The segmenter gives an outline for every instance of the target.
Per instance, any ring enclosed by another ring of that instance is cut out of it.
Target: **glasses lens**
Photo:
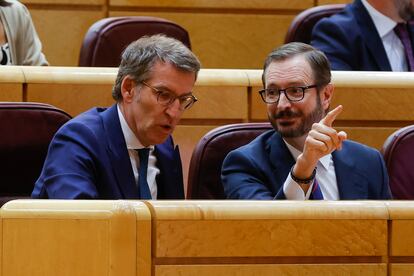
[[[182,99],[180,99],[180,108],[183,110],[189,109],[194,103],[194,98],[190,96],[186,97]]]
[[[174,100],[174,96],[171,93],[163,91],[158,91],[158,98],[157,98],[159,103],[163,105],[168,105]]]
[[[286,94],[289,100],[294,101],[298,101],[302,99],[303,99],[304,93],[304,92],[303,88],[299,87],[290,87],[285,90],[286,92]]]
[[[273,103],[278,101],[279,97],[279,91],[276,89],[265,89],[265,102],[269,103]]]

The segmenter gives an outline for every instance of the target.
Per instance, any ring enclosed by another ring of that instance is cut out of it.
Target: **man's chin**
[[[276,130],[282,137],[287,138],[295,138],[300,137],[304,135],[304,132],[300,129],[294,127],[290,127],[278,126],[278,127]]]

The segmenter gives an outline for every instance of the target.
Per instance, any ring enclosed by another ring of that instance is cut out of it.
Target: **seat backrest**
[[[383,146],[382,151],[389,175],[391,191],[394,199],[414,199],[414,169],[413,165],[414,161],[414,125],[410,125],[396,131],[388,137]]]
[[[122,51],[132,42],[145,35],[163,34],[181,41],[189,48],[191,49],[190,39],[188,33],[185,29],[173,22],[160,18],[144,16],[128,16],[124,17],[112,17],[99,20],[90,27],[85,36],[81,48],[79,62],[79,66],[100,67],[118,67],[120,63]]]
[[[49,143],[57,130],[72,117],[66,113],[48,104],[21,102],[0,102],[0,173],[1,177],[0,184],[0,206],[7,201],[14,198],[19,198],[30,197],[35,182],[39,176],[47,153]]]
[[[311,37],[313,28],[319,20],[323,18],[328,17],[341,11],[347,5],[343,4],[331,4],[329,5],[323,5],[310,8],[305,10],[297,15],[293,20],[289,28],[285,37],[285,43],[294,42],[301,42],[309,44],[311,40]]]
[[[224,159],[229,152],[239,147],[248,143],[262,133],[273,128],[269,123],[240,123],[219,127],[206,134],[198,143],[193,152],[190,163],[187,191],[187,198],[192,199],[226,199],[221,181],[221,168]]]

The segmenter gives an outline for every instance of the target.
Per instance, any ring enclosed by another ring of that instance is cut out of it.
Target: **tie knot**
[[[136,149],[136,151],[137,151],[140,158],[141,160],[141,157],[144,157],[149,155],[149,150],[151,149],[147,148],[143,148],[139,149]]]
[[[402,41],[408,38],[409,40],[409,36],[407,27],[407,23],[399,23],[394,27],[394,31],[403,43],[405,43]]]
[[[148,163],[149,154],[149,150],[151,149],[147,148],[141,148],[143,149],[139,149],[135,150],[138,152],[139,159],[141,164],[146,163],[144,164]]]

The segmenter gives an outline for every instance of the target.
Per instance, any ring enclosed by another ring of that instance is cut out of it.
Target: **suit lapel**
[[[352,5],[353,12],[360,28],[362,34],[362,38],[367,46],[369,50],[371,55],[377,64],[381,71],[391,71],[391,66],[385,51],[382,41],[374,24],[368,12],[360,0],[356,0]]]
[[[168,137],[166,141],[162,144],[155,146],[155,154],[157,158],[157,165],[160,170],[160,174],[157,178],[158,194],[159,199],[173,198],[175,199],[184,198],[184,192],[182,180],[182,171],[180,155],[178,146],[177,145],[173,151],[173,146],[172,138]]]
[[[275,132],[270,138],[267,142],[265,150],[269,152],[270,162],[272,169],[275,181],[276,189],[274,192],[278,191],[280,187],[285,181],[292,167],[296,163],[292,156],[285,143],[279,134],[279,133]]]
[[[336,176],[339,194],[340,199],[367,199],[367,186],[368,184],[366,178],[360,174],[358,168],[355,166],[353,154],[347,148],[346,143],[343,144],[343,149],[332,153]]]
[[[126,144],[121,127],[117,110],[117,105],[115,104],[105,111],[101,113],[101,115],[108,144],[108,148],[107,149],[113,172],[116,177],[118,186],[123,195],[124,198],[138,198],[138,191],[137,187],[131,166],[131,163]]]
[[[414,19],[413,19],[411,20],[410,20],[408,24],[410,36],[411,41],[411,45],[414,52]]]

